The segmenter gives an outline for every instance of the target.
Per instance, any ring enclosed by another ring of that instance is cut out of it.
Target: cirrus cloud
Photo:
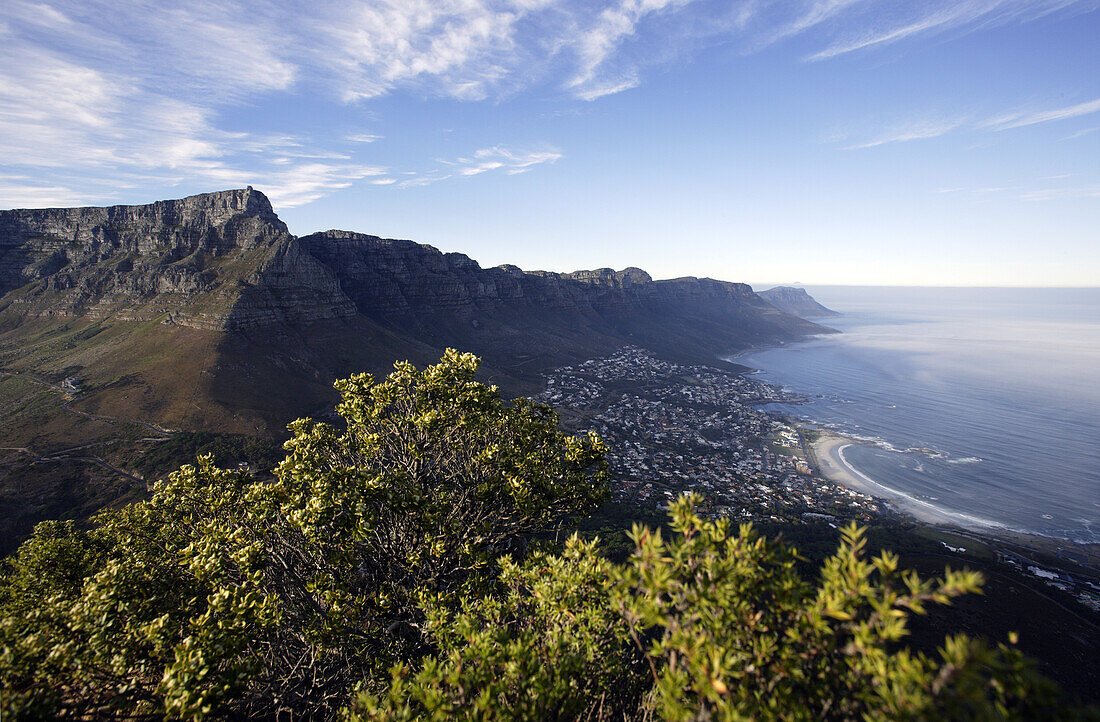
[[[32,179],[25,192],[10,189],[0,204],[33,198],[33,187],[52,203],[71,188],[73,202],[139,184],[269,182],[288,204],[305,203],[354,182],[407,187],[449,175],[473,177],[494,171],[517,174],[561,157],[516,155],[492,144],[470,157],[441,162],[436,170],[407,179],[371,159],[380,137],[368,129],[316,137],[297,128],[240,133],[225,118],[261,103],[294,104],[304,97],[321,97],[353,109],[387,94],[500,103],[522,92],[539,92],[557,101],[596,100],[640,85],[649,67],[671,61],[710,43],[729,43],[749,53],[799,37],[816,49],[805,60],[824,61],[936,33],[968,33],[990,25],[1028,22],[1057,12],[1072,13],[1096,8],[1098,0],[940,0],[902,5],[886,12],[869,0],[795,0],[779,3],[737,0],[319,0],[313,3],[230,0],[180,0],[171,4],[98,0],[6,0],[0,14],[0,172]],[[989,124],[992,129],[1016,128],[1096,112],[1096,100],[1070,107],[1007,116]],[[957,126],[930,126],[884,133],[855,147],[868,147],[943,134]]]

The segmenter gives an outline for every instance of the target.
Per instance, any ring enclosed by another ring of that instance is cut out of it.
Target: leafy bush
[[[977,573],[947,571],[942,579],[924,581],[897,570],[896,557],[886,552],[868,560],[861,528],[845,528],[839,548],[825,564],[815,586],[795,573],[795,552],[756,535],[748,525],[735,534],[727,520],[705,521],[695,513],[696,496],[677,499],[670,510],[675,537],[667,542],[651,528],[634,528],[635,552],[624,565],[611,564],[596,554],[596,544],[572,537],[561,556],[536,555],[524,565],[503,562],[504,593],[468,605],[455,615],[431,614],[440,651],[413,670],[405,664],[394,667],[389,687],[382,695],[361,691],[349,714],[352,720],[539,719],[796,720],[1053,719],[1053,689],[1015,649],[954,637],[946,640],[936,661],[896,644],[905,636],[907,615],[980,588]]]
[[[478,359],[449,350],[439,364],[420,371],[404,362],[382,383],[362,374],[337,383],[345,429],[303,420],[296,423],[275,483],[256,482],[247,474],[218,469],[207,456],[158,483],[150,500],[100,515],[90,533],[55,524],[40,526],[9,564],[0,619],[0,678],[5,716],[37,718],[48,713],[102,718],[165,714],[185,718],[212,716],[329,715],[347,702],[354,683],[381,675],[395,662],[416,658],[428,647],[421,598],[431,594],[457,599],[486,587],[492,559],[562,514],[586,511],[604,497],[607,473],[603,447],[595,437],[576,439],[560,432],[551,409],[522,400],[505,404],[496,389],[474,381]]]

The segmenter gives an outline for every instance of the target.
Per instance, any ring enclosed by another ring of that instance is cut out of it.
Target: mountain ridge
[[[216,421],[240,431],[277,430],[288,420],[330,400],[332,378],[358,370],[383,371],[396,357],[426,364],[448,346],[474,351],[486,360],[486,370],[512,392],[536,392],[542,370],[579,361],[633,343],[675,360],[717,362],[722,354],[826,330],[773,308],[744,284],[690,277],[657,281],[639,268],[582,270],[570,273],[524,271],[514,266],[483,268],[471,257],[411,241],[333,230],[294,237],[261,192],[246,187],[142,205],[0,211],[0,365],[53,377],[82,376],[87,391],[80,403],[101,413],[142,412],[158,423],[196,430]]]

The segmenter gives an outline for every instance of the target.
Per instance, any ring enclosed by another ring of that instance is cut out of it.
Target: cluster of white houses
[[[763,402],[792,400],[784,391],[734,372],[706,366],[686,366],[663,361],[637,347],[626,347],[611,355],[548,373],[546,390],[538,399],[578,414],[577,429],[596,431],[607,443],[613,475],[612,491],[615,499],[660,507],[685,490],[693,490],[703,496],[714,513],[747,520],[868,518],[880,510],[872,498],[840,487],[814,474],[805,456],[798,430],[756,407]]]

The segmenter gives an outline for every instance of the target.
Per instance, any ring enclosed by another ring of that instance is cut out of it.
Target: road
[[[69,414],[102,422],[134,425],[145,429],[159,436],[158,440],[167,440],[174,432],[151,423],[139,420],[94,414],[72,408],[71,404],[75,400],[72,394],[64,388],[27,374],[23,373],[0,370],[0,375],[16,377],[47,388],[61,394],[60,408]],[[113,465],[101,458],[94,456],[74,456],[69,453],[99,445],[97,444],[87,444],[61,450],[48,456],[41,455],[28,447],[0,447],[0,449],[18,451],[31,456],[35,463],[55,463],[70,461],[94,464],[127,478],[144,483],[143,478]]]
[[[63,410],[71,414],[89,419],[111,423],[120,423],[140,426],[150,431],[167,437],[175,433],[173,429],[166,429],[150,423],[138,420],[94,414],[72,408],[71,403],[76,400],[71,393],[62,387],[23,373],[0,370],[0,375],[17,377],[35,384],[44,386],[61,394],[65,399],[59,404]]]

